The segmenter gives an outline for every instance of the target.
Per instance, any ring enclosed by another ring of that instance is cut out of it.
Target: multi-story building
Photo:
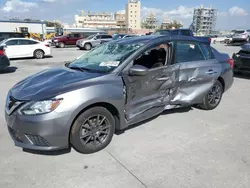
[[[194,9],[193,20],[193,26],[194,30],[196,33],[209,34],[213,33],[213,31],[215,31],[216,22],[217,18],[217,9],[211,8],[206,8],[201,5],[200,8],[198,8]]]
[[[83,12],[81,15],[75,15],[75,27],[79,27],[84,28],[84,27],[89,28],[117,28],[117,24],[115,18],[114,19],[114,14],[106,12],[102,12],[98,13],[88,12],[85,16]]]
[[[144,19],[142,23],[142,27],[148,29],[155,29],[157,26],[157,22],[156,15],[152,13],[150,13],[150,15],[149,13],[145,19]]]
[[[115,15],[115,19],[118,27],[121,28],[125,28],[126,26],[126,15],[125,11],[118,11],[120,12],[116,12]]]
[[[128,2],[126,6],[126,20],[127,28],[132,29],[141,29],[141,12],[140,14],[141,8],[141,2],[138,0],[128,0]]]

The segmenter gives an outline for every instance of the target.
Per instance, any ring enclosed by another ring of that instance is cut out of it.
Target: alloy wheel
[[[37,50],[39,51],[36,51],[36,58],[39,59],[43,58],[43,52],[41,50]]]
[[[90,144],[95,146],[95,147],[104,143],[107,139],[110,132],[111,125],[107,118],[103,115],[97,114],[86,119],[82,125],[80,131],[80,138],[83,145],[88,145]]]
[[[211,106],[215,106],[220,102],[222,91],[220,87],[218,86],[220,85],[214,85],[211,89],[209,93],[208,94],[208,102]]]

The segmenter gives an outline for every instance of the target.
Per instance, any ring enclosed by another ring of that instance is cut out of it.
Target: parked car
[[[92,35],[85,39],[81,39],[76,42],[76,45],[79,49],[84,50],[82,49],[89,50],[90,50],[95,47],[103,43],[108,42],[112,40],[112,36],[107,34],[95,34],[97,35]]]
[[[10,58],[18,58],[33,57],[39,59],[43,58],[46,56],[50,56],[51,54],[51,48],[49,44],[32,39],[18,38],[10,38],[0,42],[0,45],[5,47],[5,52],[9,59]]]
[[[8,93],[6,101],[5,114],[9,132],[13,139],[16,146],[37,150],[56,150],[66,148],[72,145],[76,150],[82,153],[94,153],[106,147],[111,141],[115,130],[124,130],[129,126],[162,113],[164,110],[196,105],[205,110],[212,110],[218,106],[224,93],[233,85],[233,62],[228,55],[222,53],[192,37],[176,36],[159,36],[151,35],[147,36],[129,38],[125,40],[114,40],[99,46],[62,67],[45,70],[26,78],[12,87]]]
[[[125,34],[117,34],[113,36],[113,40],[123,39],[126,38],[134,37],[137,35]]]
[[[211,39],[211,43],[215,44],[218,43],[229,43],[233,40],[232,39],[230,36],[224,35],[217,35],[216,37],[212,37]]]
[[[8,58],[5,54],[5,51],[4,46],[0,46],[0,71],[1,71],[8,67],[9,65],[10,67],[10,62]]]
[[[63,47],[68,46],[72,45],[75,46],[77,41],[81,39],[84,39],[90,36],[91,35],[100,33],[98,34],[105,34],[105,32],[101,32],[98,30],[95,31],[87,31],[79,33],[73,33],[57,37],[53,38],[52,41],[52,45],[53,45],[59,48],[65,48]]]
[[[174,30],[166,29],[160,29],[162,30],[157,30],[151,35],[164,35],[173,36],[175,35],[190,36],[200,40],[201,41],[205,43],[210,45],[211,43],[211,37],[201,36],[194,36],[193,32],[191,31],[193,30],[187,29],[172,29]]]
[[[244,45],[243,45],[238,53],[234,53],[233,56],[233,58],[235,62],[234,71],[237,75],[238,72],[238,74],[242,72],[246,72],[250,73],[250,44],[248,43]]]
[[[236,30],[233,35],[232,37],[232,41],[235,42],[250,42],[250,29],[246,30]]]

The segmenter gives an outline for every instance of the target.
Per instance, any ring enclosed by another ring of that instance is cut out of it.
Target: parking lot
[[[20,80],[32,74],[47,68],[58,66],[63,66],[65,62],[72,60],[85,52],[72,48],[59,49],[53,48],[53,56],[41,60],[31,59],[20,59],[11,61],[11,66],[7,72],[0,74],[0,107],[0,188],[14,188],[53,187],[67,188],[104,187],[111,188],[115,187],[124,188],[144,187],[153,188],[201,188],[205,187],[214,188],[247,188],[250,184],[250,115],[249,111],[250,97],[250,76],[235,77],[234,83],[231,89],[225,94],[219,107],[212,111],[204,111],[194,108],[188,108],[168,111],[149,121],[126,130],[123,134],[115,135],[110,145],[105,149],[97,153],[89,155],[80,154],[73,149],[69,151],[46,153],[31,153],[14,146],[13,142],[8,133],[4,117],[5,98],[9,89]],[[215,48],[230,55],[238,51],[239,47],[216,44]]]

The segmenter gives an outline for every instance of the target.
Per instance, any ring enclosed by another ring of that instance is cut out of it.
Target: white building
[[[28,21],[10,20],[0,20],[0,32],[25,32],[41,34],[46,35],[46,25],[44,22],[34,21]]]
[[[208,34],[214,33],[216,24],[217,16],[217,10],[213,8],[209,7],[210,8],[206,8],[202,5],[198,8],[194,9],[193,22],[194,31],[197,33]]]
[[[116,21],[114,17],[114,14],[106,12],[102,12],[98,13],[89,12],[85,15],[83,12],[81,15],[75,15],[75,27],[88,28],[116,28],[118,27]]]
[[[141,29],[141,2],[138,0],[128,0],[128,2],[126,6],[126,18],[127,28],[132,29]]]

